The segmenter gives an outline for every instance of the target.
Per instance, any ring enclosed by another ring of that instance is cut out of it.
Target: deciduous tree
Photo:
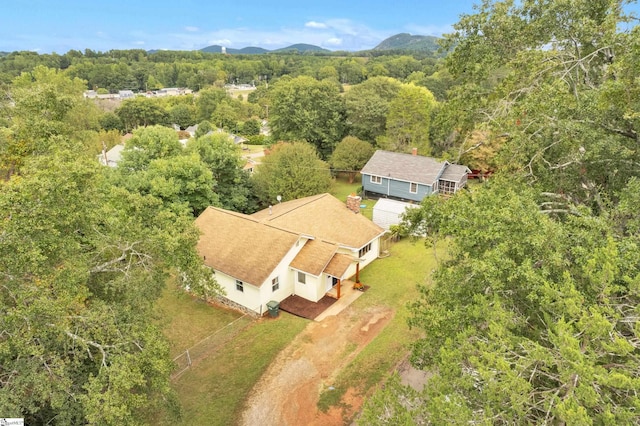
[[[256,194],[263,206],[276,203],[277,196],[280,195],[284,201],[322,193],[329,190],[331,183],[331,177],[328,164],[319,158],[317,152],[313,146],[304,142],[294,142],[292,143],[281,143],[274,146],[270,154],[264,157],[261,164],[257,166],[252,178]]]
[[[272,133],[276,139],[289,141],[304,140],[315,146],[322,158],[328,158],[337,143],[344,135],[344,104],[340,95],[340,89],[337,83],[328,80],[318,81],[310,77],[302,76],[292,79],[282,79],[275,84],[271,95],[272,105],[270,112],[270,124]]]
[[[349,179],[349,183],[353,183],[356,175],[364,166],[374,153],[374,149],[371,144],[351,136],[347,136],[338,144],[331,157],[329,162],[332,168],[338,171],[342,171],[348,173]]]

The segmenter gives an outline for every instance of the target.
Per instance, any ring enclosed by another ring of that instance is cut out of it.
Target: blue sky
[[[461,13],[473,13],[474,0],[421,1],[413,0],[326,0],[312,3],[302,0],[269,1],[246,0],[235,1],[193,0],[3,0],[0,18],[0,51],[30,50],[42,53],[64,53],[71,49],[105,51],[112,49],[158,49],[193,50],[216,44],[234,48],[257,46],[269,49],[276,49],[296,43],[309,43],[333,50],[357,50],[370,49],[389,36],[403,32],[422,35],[440,35],[449,32]]]

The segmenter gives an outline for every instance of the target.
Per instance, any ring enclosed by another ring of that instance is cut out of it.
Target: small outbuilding
[[[373,222],[385,230],[389,230],[391,225],[396,225],[400,224],[403,215],[407,210],[407,209],[420,207],[416,204],[409,203],[386,198],[380,198],[373,207]]]

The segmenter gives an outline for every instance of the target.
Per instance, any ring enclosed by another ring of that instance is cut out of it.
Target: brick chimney
[[[417,156],[418,149],[415,147],[413,148],[412,149],[412,154],[413,156]]]
[[[348,206],[346,207],[355,213],[359,213],[360,211],[361,197],[356,195],[354,192],[347,197],[346,206]]]

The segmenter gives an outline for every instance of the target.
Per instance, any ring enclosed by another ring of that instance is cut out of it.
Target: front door
[[[326,288],[325,292],[329,292],[332,288],[334,284],[334,277],[327,275],[326,282]]]
[[[335,277],[331,276],[327,276],[327,283],[326,292],[330,291],[339,281],[339,279]]]

